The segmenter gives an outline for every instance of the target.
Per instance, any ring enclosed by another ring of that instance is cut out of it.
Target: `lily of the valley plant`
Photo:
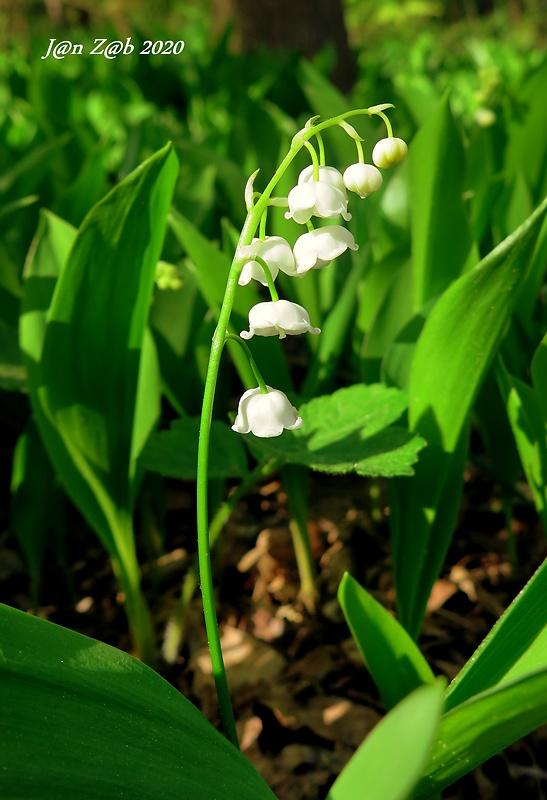
[[[355,250],[359,247],[349,230],[338,223],[314,229],[312,218],[349,221],[352,215],[348,210],[348,190],[363,199],[381,187],[383,181],[380,170],[402,161],[407,151],[406,143],[392,135],[391,125],[384,113],[391,103],[364,109],[358,109],[321,122],[313,117],[293,138],[290,149],[270,181],[261,193],[254,190],[255,172],[248,181],[245,193],[247,215],[228,276],[225,293],[212,343],[205,386],[200,427],[197,485],[198,527],[198,553],[205,622],[223,724],[228,738],[237,746],[238,742],[223,662],[215,610],[209,550],[208,515],[208,457],[213,404],[222,351],[228,338],[237,340],[244,348],[258,385],[247,389],[241,397],[233,429],[237,433],[254,435],[261,438],[274,437],[301,427],[305,423],[285,393],[266,384],[243,340],[258,336],[283,338],[304,333],[321,334],[303,306],[279,298],[274,282],[280,271],[291,277],[304,278],[308,270],[324,268],[348,249]],[[236,337],[227,332],[237,286],[248,284],[252,279],[269,288],[271,301],[259,303],[249,310],[249,329]],[[321,132],[338,125],[355,141],[358,162],[348,166],[343,173],[325,163],[325,151]],[[375,166],[365,162],[361,137],[346,120],[358,115],[379,116],[385,122],[388,136],[375,145],[372,155]],[[268,206],[288,206],[285,217],[308,229],[297,238],[293,248],[283,237],[266,235]],[[312,163],[300,173],[297,185],[289,191],[287,198],[274,197],[273,192],[287,168],[303,147],[309,151]]]

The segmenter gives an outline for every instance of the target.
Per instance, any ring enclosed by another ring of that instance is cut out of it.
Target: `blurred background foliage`
[[[393,101],[395,132],[409,142],[446,94],[471,156],[467,190],[474,189],[473,168],[488,172],[494,184],[502,169],[509,128],[529,112],[525,86],[545,63],[545,20],[539,0],[409,2],[346,0],[251,2],[244,0],[195,0],[183,3],[161,0],[152,8],[141,0],[44,0],[0,0],[0,318],[2,326],[17,326],[23,266],[38,223],[39,209],[45,207],[77,227],[93,204],[146,158],[172,139],[182,164],[175,195],[175,207],[211,240],[219,241],[227,253],[233,243],[233,230],[244,220],[243,189],[247,177],[260,165],[262,175],[271,174],[296,129],[313,113],[340,113],[342,100],[333,83],[350,94],[348,103],[355,107]],[[367,202],[370,238],[383,239],[371,224],[379,204],[383,204],[384,251],[396,248],[408,232],[408,205],[405,199],[405,171],[401,171],[395,193],[387,181],[382,192]],[[136,51],[112,60],[89,54],[96,37],[125,40],[129,35]],[[137,55],[143,41],[183,39],[185,46],[181,55]],[[541,195],[543,150],[521,165],[535,201]],[[52,38],[83,44],[83,54],[43,59]],[[171,234],[164,253],[165,262],[179,266],[185,254]],[[476,229],[479,247],[486,228],[477,214]],[[351,149],[339,147],[330,157],[351,157]],[[508,231],[489,232],[488,248]],[[367,135],[379,137],[381,128],[367,128]],[[492,163],[483,159],[485,138]],[[312,60],[313,67],[303,66],[302,53]],[[199,392],[188,403],[194,412]]]
[[[45,0],[0,0],[0,445],[3,451],[1,483],[8,507],[12,450],[30,415],[18,346],[17,327],[23,290],[22,275],[43,207],[78,227],[92,206],[133,169],[171,140],[181,163],[173,205],[204,238],[187,233],[186,247],[169,231],[162,256],[150,320],[160,360],[164,393],[178,414],[198,414],[213,322],[194,262],[218,255],[209,242],[219,243],[222,277],[245,213],[243,194],[247,177],[260,166],[260,177],[271,175],[297,129],[313,114],[334,115],[347,109],[392,101],[394,132],[409,142],[435,111],[448,91],[457,128],[451,152],[459,152],[461,138],[467,154],[464,190],[479,256],[487,253],[526,218],[543,194],[546,182],[545,146],[539,140],[545,113],[536,103],[545,75],[545,21],[540,0],[415,2],[345,0],[254,2],[231,0],[158,1],[153,7],[141,0]],[[380,360],[412,310],[405,307],[406,284],[392,279],[407,274],[411,248],[408,167],[404,164],[355,215],[354,222],[373,251],[346,347],[334,383],[379,380]],[[113,40],[131,38],[135,51],[112,60],[89,54],[97,37]],[[326,137],[328,162],[343,168],[356,156],[350,140]],[[143,42],[169,39],[186,43],[181,55],[138,55]],[[342,287],[343,277],[322,280],[318,314],[326,315]],[[83,44],[83,54],[43,59],[52,38]],[[383,131],[380,125],[362,122],[368,154]],[[290,236],[281,211],[269,219],[272,233]],[[220,385],[219,393],[227,406],[231,387]],[[401,303],[383,303],[393,288]],[[391,319],[383,308],[396,309]],[[375,336],[365,338],[375,323]]]

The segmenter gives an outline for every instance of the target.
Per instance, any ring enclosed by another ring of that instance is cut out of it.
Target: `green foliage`
[[[378,384],[367,386],[358,384],[345,389],[340,389],[332,394],[314,398],[298,408],[305,424],[288,440],[252,438],[248,445],[257,457],[277,457],[321,471],[335,473],[354,471],[358,474],[379,476],[410,475],[419,450],[425,445],[421,437],[413,437],[403,428],[390,425],[404,413],[406,405],[406,393]]]
[[[418,779],[429,754],[439,722],[444,681],[440,679],[434,684],[419,687],[402,700],[377,726],[365,740],[335,782],[327,796],[327,800],[350,800],[361,796],[365,786],[367,798],[374,800],[403,800],[408,797]],[[397,769],[393,763],[393,753],[397,753]]]
[[[195,480],[196,474],[199,418],[183,418],[173,422],[170,430],[152,434],[139,458],[139,465],[144,469],[156,472],[162,475],[187,480]],[[212,448],[215,456],[211,464],[210,475],[211,479],[218,479],[244,476],[247,471],[247,459],[241,439],[234,436],[226,424],[216,420],[212,424]]]
[[[169,145],[130,176],[90,212],[77,235],[64,222],[45,217],[31,259],[27,264],[21,335],[34,413],[43,441],[61,482],[117,562],[121,581],[127,593],[127,609],[140,652],[145,659],[153,660],[152,634],[140,591],[131,516],[137,481],[136,458],[159,414],[159,376],[152,340],[145,332],[154,275],[162,244],[167,210],[177,168],[176,158]]]
[[[80,56],[58,63],[28,58],[14,46],[0,56],[0,410],[20,434],[13,461],[11,527],[27,557],[34,601],[38,603],[44,552],[50,533],[59,527],[62,485],[111,556],[140,656],[153,662],[154,641],[140,580],[132,514],[145,470],[188,481],[196,478],[197,424],[212,337],[244,211],[245,179],[260,166],[255,188],[262,190],[299,129],[311,115],[331,116],[387,98],[398,105],[391,121],[410,144],[409,161],[385,173],[382,190],[363,201],[352,198],[350,227],[361,249],[299,281],[280,275],[281,294],[305,306],[322,336],[292,343],[288,361],[278,340],[253,341],[253,354],[268,383],[287,392],[306,424],[276,439],[241,438],[225,424],[238,393],[257,382],[241,349],[229,341],[215,400],[210,474],[222,496],[224,479],[241,478],[240,486],[212,518],[210,542],[214,545],[232,508],[254,481],[281,467],[303,583],[313,600],[313,561],[306,536],[307,470],[388,477],[398,622],[348,575],[338,595],[353,634],[389,713],[357,752],[328,794],[335,800],[362,796],[430,798],[498,750],[546,721],[545,565],[537,572],[446,691],[442,713],[441,690],[416,643],[430,589],[441,570],[458,514],[471,426],[482,436],[488,464],[510,506],[522,466],[537,513],[547,527],[547,364],[545,294],[547,156],[544,91],[547,65],[525,26],[500,36],[498,15],[490,19],[492,36],[481,36],[476,18],[444,31],[435,27],[436,5],[350,4],[354,20],[367,15],[366,64],[350,97],[340,94],[316,66],[288,55],[232,56],[223,40],[211,51],[197,14],[188,31],[186,55],[179,60],[126,57],[115,64]],[[114,650],[2,608],[2,744],[8,757],[0,781],[5,796],[56,798],[60,792],[90,797],[202,796],[214,779],[220,797],[273,797],[260,777],[179,694],[143,666]],[[340,129],[324,133],[327,163],[342,169],[357,159],[354,144]],[[247,329],[247,310],[265,297],[257,285],[237,289],[230,331]],[[377,119],[356,120],[366,160],[385,129]],[[269,209],[268,232],[296,240],[296,226],[277,208]],[[308,161],[300,154],[277,189],[286,195]],[[198,579],[191,567],[183,592],[188,604]],[[160,257],[177,280],[162,281]],[[369,35],[393,27],[396,38]],[[12,416],[13,399],[21,399],[19,416]],[[27,391],[34,420],[28,421]]]
[[[412,796],[416,798],[435,798],[441,790],[493,755],[546,722],[547,718],[547,667],[543,668],[512,681],[479,694],[442,717],[437,741],[433,749],[430,762],[425,768],[423,777]]]
[[[385,707],[389,710],[421,684],[434,682],[434,676],[422,653],[403,627],[367,592],[346,572],[338,589],[338,598],[349,627],[362,655],[366,665],[374,679]]]
[[[244,800],[264,800],[275,797],[247,760],[215,730],[189,701],[148,667],[117,649],[1,605],[2,649],[0,660],[0,697],[2,708],[0,724],[3,758],[0,785],[2,797],[53,800],[64,794],[88,800],[95,798],[170,798],[210,796],[211,786],[218,800],[231,800],[236,795]]]
[[[393,528],[400,619],[413,636],[417,635],[431,586],[442,564],[450,538],[457,508],[447,509],[447,493],[453,496],[459,486],[457,476],[462,474],[461,452],[467,421],[481,383],[497,351],[516,299],[519,281],[523,278],[537,236],[547,208],[547,199],[520,228],[500,245],[475,268],[461,277],[445,292],[432,311],[418,340],[412,364],[409,385],[409,420],[411,429],[423,435],[429,445],[418,465],[416,478],[412,486],[394,482],[394,505]],[[456,463],[456,475],[451,468]]]

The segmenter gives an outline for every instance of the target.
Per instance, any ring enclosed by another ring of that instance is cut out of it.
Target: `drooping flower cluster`
[[[342,175],[337,169],[315,162],[300,173],[297,185],[288,192],[286,218],[308,226],[308,231],[297,238],[293,247],[282,237],[264,235],[239,248],[238,257],[244,262],[237,282],[244,286],[253,279],[270,288],[273,301],[258,303],[249,310],[249,330],[240,332],[240,338],[248,340],[255,336],[283,338],[308,332],[316,336],[321,330],[312,326],[308,312],[303,306],[278,298],[273,284],[280,271],[291,277],[302,278],[308,271],[325,267],[347,250],[358,250],[353,233],[338,223],[314,229],[310,221],[312,217],[333,221],[341,216],[346,222],[352,218],[348,210],[348,191],[354,192],[361,198],[366,198],[381,187],[383,179],[379,168],[385,168],[401,162],[407,153],[407,146],[403,140],[390,136],[376,143],[372,156],[375,165],[363,163],[362,148],[358,142],[359,162],[349,166]],[[240,433],[253,433],[259,437],[277,437],[285,430],[294,430],[302,426],[303,422],[296,409],[284,393],[265,384],[260,380],[260,386],[245,392],[240,400],[233,430]],[[248,208],[253,196],[254,174],[248,183],[245,195]]]

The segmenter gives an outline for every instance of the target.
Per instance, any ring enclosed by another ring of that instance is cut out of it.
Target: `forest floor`
[[[308,611],[299,597],[299,584],[288,522],[287,502],[280,482],[274,478],[252,491],[233,514],[215,554],[214,567],[218,583],[218,606],[230,686],[242,749],[281,800],[322,800],[347,760],[384,713],[378,694],[349,632],[336,598],[337,586],[347,570],[390,610],[394,608],[393,576],[388,535],[386,485],[350,475],[333,477],[311,474],[309,531],[318,572],[318,600],[315,614]],[[511,540],[496,487],[471,465],[466,473],[464,500],[457,529],[442,575],[434,585],[419,643],[435,673],[452,679],[547,554],[547,543],[532,506],[523,502],[513,507]],[[72,511],[63,548],[48,550],[38,613],[44,618],[130,651],[124,613],[109,563],[99,543]],[[547,799],[547,725],[493,758],[442,794],[451,800]],[[194,492],[192,485],[168,483],[163,550],[152,575],[145,576],[158,632],[164,631],[175,606],[183,575],[195,551]],[[220,727],[199,598],[188,607],[185,641],[174,663],[163,663],[160,671],[202,710],[213,724]],[[8,529],[0,535],[0,600],[27,611],[32,606],[24,561]],[[511,541],[517,556],[511,563]]]

